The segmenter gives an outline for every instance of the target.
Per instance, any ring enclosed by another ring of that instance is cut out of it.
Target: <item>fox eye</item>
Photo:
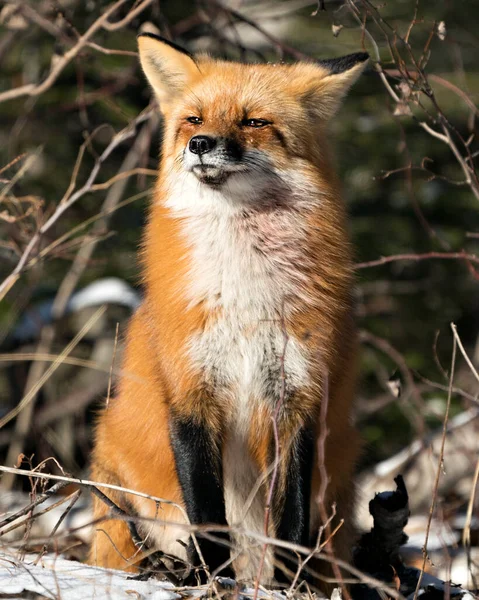
[[[197,125],[199,125],[203,124],[203,120],[199,117],[195,116],[191,116],[186,118],[186,120],[190,123]]]
[[[270,121],[263,119],[245,119],[242,121],[242,125],[248,127],[257,128],[261,128],[271,124],[271,121]]]

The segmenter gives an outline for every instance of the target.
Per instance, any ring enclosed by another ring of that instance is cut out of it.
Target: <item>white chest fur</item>
[[[307,384],[307,355],[300,342],[286,334],[284,322],[294,306],[307,301],[304,283],[305,279],[304,222],[300,212],[287,206],[270,206],[259,209],[239,202],[235,205],[234,200],[193,181],[177,187],[169,198],[170,207],[183,216],[182,230],[192,253],[189,284],[184,292],[191,305],[203,304],[212,316],[205,329],[190,340],[190,357],[215,389],[226,390],[236,425],[246,424],[251,407],[264,402],[273,403],[283,391]]]

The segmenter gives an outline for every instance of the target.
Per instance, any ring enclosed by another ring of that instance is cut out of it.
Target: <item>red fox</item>
[[[350,421],[355,381],[356,341],[352,303],[352,259],[340,189],[329,147],[328,122],[336,112],[345,93],[363,69],[369,56],[363,52],[335,59],[293,64],[242,64],[193,55],[154,34],[138,36],[141,65],[157,97],[165,122],[159,173],[142,250],[145,298],[128,329],[123,371],[116,396],[102,412],[97,426],[92,475],[95,480],[131,488],[173,502],[160,504],[134,495],[107,492],[115,503],[145,522],[139,527],[149,546],[217,574],[255,579],[262,553],[266,505],[273,476],[275,481],[270,508],[269,535],[306,547],[314,544],[322,523],[318,502],[323,464],[329,477],[322,503],[328,515],[334,502],[338,519],[346,519],[334,537],[335,555],[346,560],[352,544],[353,469],[360,441]],[[89,562],[106,567],[137,569],[142,558],[124,521],[112,518],[96,526]],[[298,560],[269,549],[261,573],[261,582],[287,581]],[[192,526],[216,525],[222,532],[190,539],[186,517]],[[95,498],[95,518],[108,516],[109,507]],[[320,419],[320,409],[327,401],[327,420]],[[324,461],[317,447],[325,439]]]

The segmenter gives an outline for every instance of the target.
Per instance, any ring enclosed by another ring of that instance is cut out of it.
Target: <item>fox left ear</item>
[[[161,37],[151,33],[143,33],[138,36],[139,53],[141,65],[146,76],[160,102],[162,110],[171,103],[172,99],[183,91],[193,79],[199,75],[199,68],[193,56],[188,52],[179,46]]]
[[[341,102],[349,89],[358,78],[364,69],[370,56],[366,53],[355,53],[345,56],[331,59],[321,60],[315,65],[315,69],[321,71],[316,76],[304,96],[305,99],[317,115],[324,119],[328,119],[336,113],[341,104]]]

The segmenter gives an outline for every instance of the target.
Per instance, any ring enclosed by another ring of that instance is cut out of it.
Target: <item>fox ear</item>
[[[138,36],[139,51],[141,66],[146,76],[157,96],[161,105],[168,104],[174,96],[180,93],[199,72],[198,67],[192,55],[177,45],[151,33],[143,33]]]
[[[325,119],[331,118],[337,111],[341,104],[342,100],[350,88],[360,75],[364,69],[370,56],[366,53],[356,53],[337,58],[320,60],[315,67],[316,70],[320,69],[320,76],[315,78],[305,95],[305,99],[309,105],[318,116]]]

